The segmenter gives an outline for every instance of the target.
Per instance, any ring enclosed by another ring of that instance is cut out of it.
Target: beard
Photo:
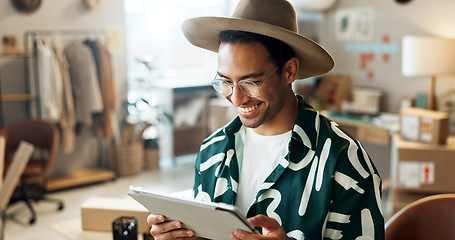
[[[239,113],[239,116],[242,123],[245,127],[252,128],[257,128],[263,125],[264,124],[269,122],[274,119],[276,115],[280,112],[281,109],[283,109],[284,102],[281,99],[277,98],[279,99],[268,104],[264,103],[266,102],[261,102],[258,106],[257,111],[254,115],[250,116],[243,116],[243,115]]]

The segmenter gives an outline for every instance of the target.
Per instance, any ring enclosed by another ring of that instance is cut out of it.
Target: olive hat
[[[237,30],[255,33],[271,37],[282,41],[290,46],[295,52],[296,56],[299,60],[300,66],[297,78],[303,79],[324,74],[330,71],[334,66],[334,60],[326,50],[314,41],[298,33],[296,15],[294,8],[287,0],[240,0],[231,18],[221,17],[201,17],[191,18],[185,21],[182,26],[183,33],[189,42],[194,45],[211,51],[218,52],[219,44],[219,32],[226,30]]]

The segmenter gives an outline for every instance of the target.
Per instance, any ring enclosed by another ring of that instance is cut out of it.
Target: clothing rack
[[[72,37],[70,38],[79,37],[102,37],[108,40],[109,34],[105,30],[99,29],[67,29],[65,30],[29,30],[24,33],[24,48],[25,52],[32,54],[32,59],[36,59],[36,41],[41,38],[48,37]],[[37,61],[29,62],[31,61],[25,61],[24,67],[25,79],[25,89],[27,92],[31,92],[30,79],[31,75],[30,70],[30,64],[34,64],[34,69],[37,69]],[[35,92],[36,106],[38,106],[40,100],[40,96],[38,95],[39,83],[37,75],[37,71],[35,71],[33,76],[34,88]],[[40,107],[36,107],[36,116],[41,118],[41,111]],[[27,113],[31,112],[30,102],[27,106]]]
[[[107,43],[109,39],[109,34],[107,31],[100,29],[67,29],[63,30],[30,30],[25,32],[23,36],[24,38],[24,50],[33,56],[24,65],[26,91],[31,92],[30,78],[33,78],[34,87],[36,112],[35,113],[37,117],[41,117],[39,89],[38,67],[37,54],[37,41],[49,37],[62,37],[66,40],[81,38],[104,39]],[[49,191],[57,190],[61,188],[66,188],[89,183],[115,179],[115,173],[109,170],[97,169],[80,170],[72,175],[80,176],[75,178],[72,176],[69,179],[64,176],[60,177],[51,183],[49,183],[58,187],[50,187]],[[103,139],[98,140],[99,150],[98,163],[105,166],[103,154],[105,143]],[[34,71],[30,73],[30,67],[33,63]],[[31,107],[29,104],[27,111],[31,113]]]
[[[25,32],[24,35],[24,43],[25,49],[26,51],[30,51],[30,47],[34,45],[29,44],[35,42],[32,40],[35,40],[40,37],[57,36],[75,37],[76,36],[88,37],[93,36],[99,37],[100,36],[107,38],[109,37],[109,35],[105,30],[97,29],[76,29],[72,30],[30,30]]]

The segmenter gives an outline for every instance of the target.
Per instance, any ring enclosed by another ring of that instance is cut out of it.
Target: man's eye
[[[262,81],[258,80],[256,81],[252,81],[244,82],[249,85],[253,85],[253,83],[257,85],[261,84]]]
[[[257,84],[257,83],[261,83],[263,80],[264,79],[253,78],[251,79],[246,80],[249,82],[251,82]]]
[[[230,82],[225,79],[221,78],[220,78],[216,78],[216,80],[222,82],[223,83],[228,82]]]

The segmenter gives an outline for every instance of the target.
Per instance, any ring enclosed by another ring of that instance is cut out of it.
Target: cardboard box
[[[349,99],[349,97],[351,86],[351,80],[350,76],[344,75],[335,75],[329,74],[323,76],[317,86],[316,92],[316,96],[319,100],[320,110],[328,110],[337,112],[341,112],[341,104]]]
[[[428,109],[416,108],[410,107],[412,108],[408,108],[400,110],[400,129],[401,137],[408,140],[422,142],[426,143],[441,144],[445,144],[448,134],[449,126],[449,122],[448,113],[429,110]]]
[[[427,144],[409,141],[404,140],[400,138],[395,138],[397,150],[396,175],[395,186],[398,190],[411,192],[430,193],[446,193],[455,192],[455,136],[450,136],[447,141],[446,145]]]
[[[112,231],[112,223],[117,217],[124,216],[131,216],[137,218],[138,226],[138,233],[148,232],[149,226],[146,220],[149,213],[146,208],[131,198],[114,198],[96,197],[92,197],[81,204],[81,215],[82,227],[84,230],[107,231]]]
[[[341,112],[346,113],[353,115],[364,115],[375,116],[379,115],[381,108],[381,102],[383,93],[380,89],[361,87],[353,87],[352,90],[351,101],[346,101],[342,103],[341,108]]]

